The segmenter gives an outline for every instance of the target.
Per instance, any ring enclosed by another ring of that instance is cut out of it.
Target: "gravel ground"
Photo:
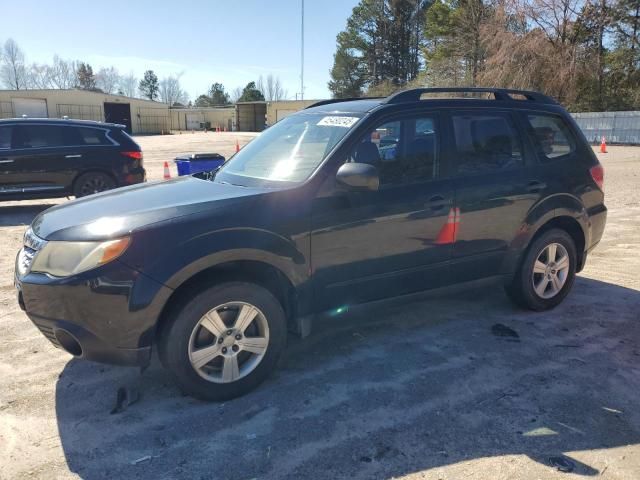
[[[606,190],[609,215],[605,236],[566,301],[553,312],[534,313],[517,310],[496,287],[483,287],[376,309],[367,313],[351,313],[317,327],[308,339],[292,339],[279,371],[254,393],[224,404],[203,403],[181,395],[156,362],[145,372],[78,361],[49,344],[18,308],[12,283],[13,263],[25,227],[37,213],[58,201],[4,203],[0,212],[0,478],[145,478],[154,479],[351,478],[507,479],[568,478],[576,474],[613,479],[640,479],[640,213],[640,148],[610,147],[607,155],[599,155],[606,170]],[[250,139],[250,135],[200,133],[140,138],[151,180],[162,177],[162,161],[190,151],[216,151],[227,155]],[[119,386],[139,393],[139,400],[120,413],[111,415]],[[557,458],[569,461],[574,473],[563,473],[552,464]]]

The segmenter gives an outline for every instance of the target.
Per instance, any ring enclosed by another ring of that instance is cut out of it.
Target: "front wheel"
[[[255,284],[234,282],[221,284],[207,289],[193,297],[174,316],[161,334],[159,345],[160,357],[167,369],[171,371],[176,382],[185,393],[206,400],[225,400],[240,396],[256,388],[274,369],[286,343],[286,319],[281,305],[269,291]]]
[[[507,288],[507,293],[518,305],[537,311],[548,310],[558,305],[568,294],[575,280],[577,254],[574,241],[566,231],[558,229],[552,229],[545,232],[533,241],[524,256],[522,263],[511,284]]]

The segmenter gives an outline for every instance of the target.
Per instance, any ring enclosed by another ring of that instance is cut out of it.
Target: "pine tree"
[[[78,67],[76,75],[79,88],[86,90],[96,90],[96,79],[92,69],[91,65],[87,63],[81,62]]]
[[[158,78],[155,73],[151,70],[147,70],[144,74],[143,79],[139,83],[139,90],[142,96],[149,99],[154,101],[158,98],[159,90],[159,83]]]

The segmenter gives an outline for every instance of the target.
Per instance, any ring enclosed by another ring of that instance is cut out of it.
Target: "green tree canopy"
[[[256,88],[256,83],[253,81],[247,84],[244,88],[242,94],[238,100],[238,102],[263,101],[265,100],[264,96],[260,90]]]
[[[87,63],[81,62],[78,66],[76,74],[77,78],[77,83],[79,88],[87,90],[96,90],[96,78],[93,72],[92,66]]]
[[[150,100],[157,100],[159,93],[159,81],[157,76],[153,70],[148,70],[144,73],[143,78],[139,83],[139,89],[141,96]]]

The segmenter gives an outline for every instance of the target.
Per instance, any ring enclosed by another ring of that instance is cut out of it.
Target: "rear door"
[[[530,161],[530,152],[525,149],[524,135],[510,111],[485,110],[454,110],[449,112],[457,205],[458,209],[456,239],[454,246],[451,273],[455,282],[472,280],[500,274],[507,249],[515,238],[530,209],[539,197],[538,191],[545,187],[528,181],[524,160]]]
[[[18,192],[16,184],[17,180],[16,175],[16,159],[13,151],[11,148],[11,141],[13,129],[13,125],[2,124],[4,125],[0,125],[0,196]]]
[[[69,141],[67,130],[65,126],[48,124],[18,124],[13,127],[12,138],[12,147],[13,185],[20,188],[26,193],[62,192],[69,185],[74,173],[69,167],[69,160],[80,153],[75,151],[78,147],[68,147]]]

